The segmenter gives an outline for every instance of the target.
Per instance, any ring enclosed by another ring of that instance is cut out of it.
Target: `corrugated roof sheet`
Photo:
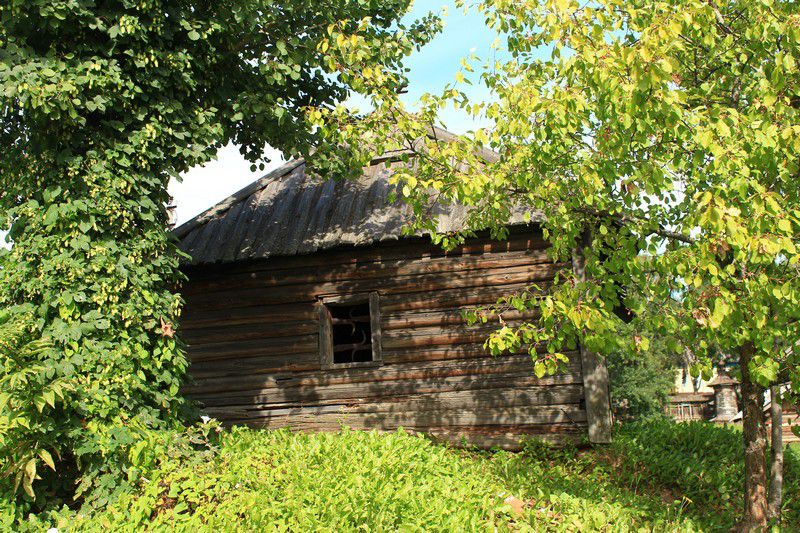
[[[410,219],[410,208],[401,202],[389,203],[391,165],[404,164],[398,162],[387,164],[385,158],[366,168],[362,177],[356,180],[324,180],[307,172],[304,160],[290,161],[174,230],[180,242],[180,248],[192,257],[192,264],[221,263],[310,253],[343,245],[361,245],[401,238],[403,228]],[[439,231],[455,231],[461,229],[466,212],[463,207],[434,205],[431,213],[439,216]],[[522,223],[522,212],[511,223]]]

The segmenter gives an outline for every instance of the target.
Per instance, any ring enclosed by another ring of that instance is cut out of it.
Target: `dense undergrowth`
[[[554,449],[532,442],[523,453],[467,451],[450,448],[404,433],[380,434],[344,430],[335,434],[310,434],[233,428],[207,440],[208,429],[149,443],[160,451],[157,458],[140,445],[142,470],[137,492],[123,496],[105,509],[56,510],[25,518],[9,506],[0,511],[0,529],[41,530],[56,526],[61,531],[169,531],[350,530],[365,526],[369,530],[510,530],[717,531],[732,527],[740,509],[742,470],[740,433],[707,424],[676,424],[665,421],[626,425],[618,431],[613,446],[591,450]],[[785,519],[790,523],[800,517],[798,456],[788,451]],[[523,502],[521,515],[504,502],[511,495]]]
[[[617,434],[613,448],[621,476],[634,486],[638,486],[645,490],[649,487],[663,487],[686,499],[687,508],[706,517],[708,522],[721,528],[733,525],[731,518],[740,516],[743,504],[742,487],[744,480],[744,453],[741,433],[738,429],[721,427],[705,422],[677,423],[666,420],[653,422],[623,425]],[[800,529],[800,448],[791,445],[785,451],[783,523],[795,531]]]

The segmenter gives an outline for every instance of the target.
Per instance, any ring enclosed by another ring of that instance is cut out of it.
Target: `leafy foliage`
[[[513,213],[522,210],[541,219],[554,259],[568,261],[574,249],[585,255],[585,277],[563,272],[546,295],[532,290],[518,296],[539,316],[525,325],[500,328],[489,344],[516,347],[531,342],[547,345],[538,370],[557,371],[553,358],[580,340],[585,348],[605,354],[645,352],[652,336],[671,337],[691,347],[707,377],[716,353],[739,355],[749,460],[747,520],[764,527],[767,513],[764,426],[759,405],[764,386],[791,380],[793,393],[800,392],[800,352],[794,348],[800,335],[800,179],[800,5],[787,1],[624,0],[518,2],[482,0],[477,7],[508,48],[506,58],[480,66],[480,79],[491,93],[490,101],[471,101],[461,88],[479,61],[468,57],[456,81],[439,95],[424,95],[419,112],[411,113],[387,93],[373,99],[377,112],[370,118],[367,135],[386,139],[383,147],[402,146],[419,159],[414,166],[396,175],[401,196],[413,206],[418,226],[436,231],[427,208],[432,198],[467,206],[466,234],[484,227],[501,236]],[[490,124],[456,140],[427,135],[443,107],[453,104]],[[622,320],[615,310],[623,304],[633,313],[631,337],[618,336]],[[455,243],[464,235],[447,235],[444,240]]]
[[[266,0],[224,1],[120,0],[97,2],[78,0],[12,0],[0,3],[0,146],[0,228],[9,227],[14,244],[0,272],[0,306],[26,306],[31,342],[41,339],[52,346],[31,355],[23,351],[4,366],[7,407],[2,413],[17,425],[2,437],[4,461],[25,461],[4,469],[29,473],[54,461],[60,474],[80,473],[79,492],[100,488],[103,495],[113,494],[122,473],[111,458],[119,456],[147,429],[169,426],[186,407],[178,394],[187,365],[180,341],[172,334],[180,314],[178,255],[166,227],[167,182],[189,168],[207,162],[220,146],[233,141],[256,163],[266,142],[292,156],[315,149],[311,118],[319,108],[333,108],[352,91],[368,91],[377,86],[392,90],[405,83],[402,58],[438,30],[438,19],[431,16],[407,28],[397,22],[409,7],[409,0],[316,2],[297,0],[276,3]],[[315,161],[343,174],[349,163],[320,146]],[[35,412],[18,410],[25,398],[34,399]],[[37,447],[15,452],[13,441]],[[31,391],[23,390],[22,378],[36,383]]]
[[[148,481],[145,475],[150,476],[166,464],[173,462],[179,462],[189,469],[196,468],[213,459],[218,449],[216,445],[218,435],[221,430],[216,421],[208,421],[194,426],[172,430],[159,430],[141,431],[125,449],[124,462],[127,466],[127,481],[134,487],[139,487]],[[5,498],[0,506],[0,525],[6,530],[38,530],[47,529],[52,525],[62,527],[70,520],[75,519],[75,512],[64,503],[60,508],[56,501],[49,501],[50,505],[45,510],[39,509],[37,513],[30,513],[32,507],[26,502],[15,502],[13,498]],[[94,512],[98,507],[94,501],[83,503],[83,512]],[[116,458],[119,463],[123,463],[123,458]]]
[[[53,431],[52,420],[58,413],[57,404],[61,404],[71,384],[62,379],[52,379],[53,375],[43,363],[47,353],[53,346],[46,339],[35,339],[29,314],[5,312],[0,312],[0,363],[2,370],[0,377],[0,471],[4,477],[14,478],[15,489],[21,485],[27,494],[33,498],[33,483],[37,477],[37,469],[40,464],[55,469],[54,461],[49,451],[58,435]]]
[[[613,412],[618,420],[647,420],[664,416],[664,409],[669,394],[673,388],[678,359],[674,351],[664,339],[656,338],[649,344],[648,349],[640,352],[628,352],[622,351],[609,354],[605,359],[609,375],[609,385]]]
[[[647,426],[634,426],[615,454],[599,451],[580,451],[573,448],[555,449],[532,441],[523,453],[495,452],[469,452],[436,445],[427,439],[402,433],[384,434],[343,430],[338,433],[309,434],[236,428],[207,443],[201,435],[196,456],[186,454],[187,445],[177,446],[172,452],[150,454],[160,458],[146,474],[137,493],[124,496],[105,510],[62,511],[15,523],[17,528],[40,530],[53,525],[68,531],[167,529],[172,531],[243,530],[406,530],[451,531],[455,530],[574,531],[616,530],[699,531],[731,520],[731,516],[720,516],[716,499],[688,504],[679,491],[671,492],[657,481],[645,490],[641,481],[618,475],[619,460],[639,464],[636,457],[619,457],[636,449],[631,440],[649,430]],[[515,513],[505,501],[511,495],[523,503],[521,516]],[[676,456],[679,466],[696,466],[696,462],[683,462]],[[643,468],[661,468],[656,462],[646,462]],[[172,433],[172,440],[186,440]]]
[[[637,351],[647,336],[618,337],[619,317],[613,311],[624,302],[635,315],[636,331],[673,336],[690,344],[698,357],[715,351],[730,353],[749,341],[757,347],[752,370],[761,386],[775,381],[779,368],[788,367],[800,381],[794,354],[775,351],[775,344],[798,338],[800,289],[797,270],[798,180],[800,75],[796,63],[800,50],[798,5],[790,2],[733,2],[720,6],[697,0],[652,3],[609,1],[585,5],[569,0],[530,4],[488,0],[478,4],[488,23],[504,36],[510,60],[485,65],[480,76],[497,101],[471,102],[455,83],[439,95],[424,95],[419,113],[409,113],[398,100],[385,95],[374,99],[377,111],[369,120],[369,138],[386,138],[382,146],[403,145],[419,159],[413,168],[396,174],[402,197],[414,207],[418,226],[436,229],[425,208],[431,199],[466,204],[469,213],[465,233],[486,227],[501,235],[513,212],[523,209],[529,216],[540,215],[555,257],[566,261],[588,230],[586,283],[564,273],[549,294],[529,292],[518,296],[542,313],[538,321],[524,326],[521,332],[557,351],[578,337],[590,348],[607,354],[623,346]],[[458,140],[425,136],[441,108],[453,104],[491,123]],[[461,78],[475,68],[473,58],[465,61]],[[459,235],[448,235],[447,242],[457,242]]]
[[[617,454],[619,474],[629,483],[642,486],[642,490],[651,490],[653,486],[663,485],[679,492],[690,510],[703,507],[712,530],[726,530],[733,527],[735,519],[741,512],[741,487],[744,475],[742,436],[738,430],[705,422],[677,423],[667,420],[623,425],[615,437],[613,447]],[[783,519],[785,524],[800,524],[800,456],[795,449],[787,448],[785,459],[785,498],[783,504]]]
[[[183,432],[156,432],[136,443],[140,476],[137,493],[124,496],[106,509],[61,510],[25,518],[11,508],[0,508],[0,523],[10,529],[39,531],[52,526],[71,531],[95,530],[100,527],[124,530],[166,528],[175,531],[257,529],[418,529],[446,531],[495,527],[501,530],[542,531],[632,530],[677,531],[720,530],[731,528],[740,504],[736,495],[743,470],[739,432],[705,423],[677,424],[665,420],[621,426],[612,448],[583,451],[571,448],[556,449],[532,440],[521,453],[459,451],[402,433],[384,434],[347,431],[313,435],[239,428],[220,433],[212,421]],[[790,451],[787,455],[787,499],[783,507],[788,524],[800,513],[796,488],[800,480],[800,457]],[[523,502],[522,515],[517,515],[504,501],[510,495]]]

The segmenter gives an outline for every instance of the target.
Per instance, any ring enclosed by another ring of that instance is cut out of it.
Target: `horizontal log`
[[[312,371],[321,369],[321,358],[318,351],[305,353],[287,354],[279,352],[261,356],[243,357],[235,357],[219,359],[193,360],[190,366],[190,375],[195,380],[218,377],[232,377],[257,373],[261,374],[268,373],[275,373]]]
[[[384,363],[391,364],[432,361],[439,361],[493,357],[484,346],[482,342],[451,345],[432,345],[424,348],[416,347],[385,350],[383,354]],[[540,344],[535,351],[541,355],[546,352],[546,346]],[[577,352],[566,352],[567,356],[578,358]]]
[[[210,327],[188,329],[184,331],[184,339],[188,344],[197,346],[222,342],[234,342],[263,339],[311,335],[317,334],[320,326],[316,320],[292,320],[283,322],[236,325],[223,324]]]
[[[249,411],[242,417],[226,416],[212,410],[205,410],[210,415],[230,423],[258,424],[273,428],[287,427],[304,430],[316,428],[325,429],[346,426],[356,429],[395,429],[401,427],[415,428],[437,426],[455,427],[460,426],[493,425],[564,424],[574,423],[578,424],[586,422],[586,411],[575,405],[533,407],[528,406],[507,408],[497,411],[488,410],[478,411],[464,409],[433,412],[363,413],[319,412],[324,408],[307,408],[295,409],[289,414],[278,414],[277,409],[257,412]]]
[[[523,233],[510,235],[508,239],[501,241],[486,238],[472,239],[466,243],[450,251],[446,251],[430,242],[430,238],[405,238],[399,241],[378,243],[370,246],[350,247],[344,250],[323,251],[311,254],[288,257],[279,257],[214,265],[185,266],[184,269],[191,279],[200,280],[217,278],[221,273],[231,274],[282,269],[302,268],[312,266],[338,266],[357,265],[411,258],[458,257],[463,255],[501,253],[512,251],[545,249],[549,246],[543,239],[538,228],[529,228]]]
[[[245,307],[256,305],[313,301],[320,296],[334,294],[353,294],[377,291],[384,295],[440,291],[453,288],[478,287],[487,287],[548,281],[554,277],[555,273],[564,268],[565,264],[545,264],[541,265],[472,271],[459,276],[447,274],[434,274],[372,280],[356,280],[334,283],[318,283],[259,289],[232,289],[221,293],[189,294],[185,295],[186,305],[195,307],[195,311],[225,307]]]
[[[421,363],[388,365],[376,368],[358,368],[338,369],[304,372],[269,373],[259,374],[253,372],[247,375],[215,378],[198,378],[184,389],[187,394],[206,395],[217,392],[265,390],[276,388],[287,389],[293,387],[314,387],[337,384],[355,384],[393,382],[401,380],[417,380],[469,376],[482,379],[493,374],[504,374],[509,377],[526,377],[531,375],[533,369],[529,355],[511,355],[492,358],[483,358],[475,360],[453,361],[436,361]],[[565,373],[541,379],[543,384],[574,382],[574,376],[580,373],[579,361],[573,357]]]
[[[413,411],[417,412],[459,409],[501,409],[517,406],[541,406],[571,404],[578,404],[582,397],[583,387],[579,384],[556,386],[500,387],[473,389],[467,388],[444,391],[432,388],[435,392],[424,391],[413,394],[395,395],[391,388],[382,390],[376,387],[368,391],[351,391],[359,397],[352,396],[333,398],[331,393],[341,393],[345,387],[332,390],[321,388],[316,391],[275,391],[271,396],[263,395],[256,397],[239,396],[235,399],[240,403],[233,403],[230,398],[217,401],[204,402],[209,411],[230,415],[230,413],[306,407],[323,407],[329,412],[392,412]]]
[[[529,372],[524,374],[509,375],[483,376],[476,380],[474,376],[458,376],[452,377],[360,383],[349,383],[314,386],[281,388],[276,387],[243,391],[220,391],[213,393],[196,393],[191,396],[201,403],[210,407],[234,406],[252,404],[275,405],[323,405],[346,402],[369,401],[382,398],[444,393],[449,392],[490,390],[504,387],[536,391],[542,388],[552,390],[572,390],[576,386],[582,386],[581,374],[574,372],[550,377],[538,378]]]
[[[261,356],[272,357],[285,357],[290,361],[292,355],[301,354],[318,353],[318,335],[311,334],[292,337],[280,337],[276,338],[208,343],[196,345],[189,345],[188,350],[191,362],[206,361],[211,360]]]
[[[411,258],[405,257],[401,259],[343,266],[333,266],[293,267],[288,269],[254,270],[248,272],[232,273],[221,272],[215,278],[196,279],[185,287],[186,294],[206,293],[246,288],[270,288],[291,285],[302,285],[326,283],[336,283],[358,280],[413,277],[426,274],[447,273],[454,274],[477,270],[484,270],[537,265],[552,262],[545,250],[524,250],[513,252],[479,255],[432,258]]]
[[[382,331],[398,329],[408,329],[429,326],[465,326],[466,322],[462,312],[468,308],[464,307],[459,309],[449,309],[438,311],[429,311],[417,313],[384,314],[381,318]],[[538,310],[529,310],[521,312],[515,310],[503,313],[503,317],[506,322],[517,322],[527,319],[531,320],[539,316]],[[497,319],[493,318],[487,323],[499,325]],[[476,328],[481,326],[477,323]]]
[[[390,294],[382,296],[381,303],[382,313],[395,314],[406,312],[415,312],[442,309],[457,309],[476,306],[495,304],[499,298],[525,291],[534,285],[545,292],[551,287],[551,281],[512,283],[489,286],[447,289],[429,293]]]
[[[483,343],[473,343],[456,345],[440,346],[436,346],[421,348],[417,347],[389,350],[383,350],[383,358],[385,364],[392,364],[431,361],[437,361],[461,359],[471,359],[488,357],[492,357],[483,346]]]
[[[384,349],[389,350],[404,349],[418,347],[443,346],[457,345],[474,343],[483,344],[492,332],[496,330],[496,326],[492,328],[421,328],[414,330],[392,330],[389,335],[384,335],[382,345]]]
[[[389,335],[391,339],[401,339],[409,337],[413,337],[434,338],[442,336],[468,334],[472,333],[481,335],[484,339],[490,334],[498,330],[501,326],[494,322],[489,322],[485,323],[477,323],[473,325],[468,325],[465,323],[450,325],[438,326],[424,326],[412,328],[398,329],[391,329]],[[522,322],[516,321],[508,321],[508,326],[515,326]]]
[[[312,301],[298,304],[285,303],[274,305],[257,305],[241,308],[233,307],[214,310],[204,310],[196,309],[192,306],[186,306],[184,314],[181,320],[181,330],[201,330],[207,327],[222,326],[230,326],[250,324],[265,324],[277,322],[315,320],[317,316],[317,312]]]

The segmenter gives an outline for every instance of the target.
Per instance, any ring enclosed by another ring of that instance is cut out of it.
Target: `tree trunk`
[[[740,365],[742,378],[741,387],[743,410],[743,433],[745,456],[745,506],[744,527],[748,530],[756,531],[766,527],[768,519],[766,457],[766,431],[763,410],[763,388],[751,379],[749,365],[754,354],[754,345],[750,342],[746,342],[740,349]]]
[[[771,405],[770,409],[771,427],[771,461],[770,476],[769,499],[769,518],[777,523],[780,523],[782,502],[784,449],[782,435],[783,426],[782,413],[782,398],[780,390],[780,385],[774,385],[770,387]]]
[[[588,433],[590,444],[607,444],[611,442],[612,420],[610,405],[608,372],[604,362],[598,355],[588,350],[582,342],[580,346],[581,365],[586,402]],[[587,282],[585,252],[591,244],[591,234],[587,229],[581,233],[580,239],[573,251],[572,259],[573,271],[578,282]]]

